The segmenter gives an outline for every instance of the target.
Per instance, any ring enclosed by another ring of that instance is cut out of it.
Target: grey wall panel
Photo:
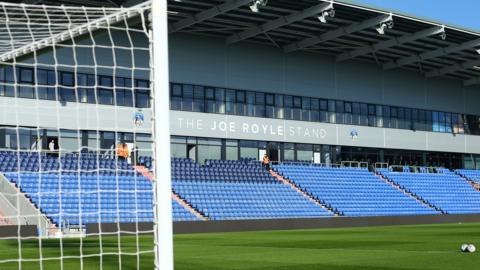
[[[427,134],[427,141],[429,150],[441,151],[450,152],[469,152],[465,149],[466,143],[466,136],[462,135],[457,135],[442,133],[437,133],[431,132]]]
[[[401,149],[424,150],[427,150],[427,143],[426,132],[408,130],[394,129],[385,129],[385,146],[389,146],[386,148]]]
[[[286,93],[292,94],[293,91],[306,96],[328,98],[337,99],[337,91],[334,78],[335,76],[335,61],[333,57],[326,57],[318,58],[314,53],[293,53],[285,55],[285,77],[284,77]]]
[[[464,90],[461,81],[455,81],[444,78],[435,78],[427,80],[426,89],[426,102],[427,107],[436,110],[443,110],[449,112],[456,112],[460,113],[464,111]],[[478,114],[480,111],[477,111]]]
[[[350,61],[344,62],[337,63],[335,80],[336,78],[336,86],[339,99],[346,100],[366,102],[381,104],[383,103],[382,96],[382,70],[370,63],[362,63],[354,61]]]
[[[212,42],[212,39],[203,37],[193,36],[185,36],[171,35],[169,41],[169,56],[170,80],[174,82],[180,82],[201,84],[226,87],[225,75],[226,69],[225,65],[226,61],[225,56],[225,46],[217,40],[216,42]]]
[[[372,147],[372,145],[376,145],[376,147],[385,147],[384,142],[384,129],[379,128],[365,127],[361,126],[361,127],[346,125],[337,125],[337,138],[338,136],[337,144],[340,145],[352,146],[367,147]],[[352,136],[352,131],[355,130],[358,134],[358,136]]]
[[[278,49],[267,46],[262,46],[251,44],[243,44],[243,43],[227,47],[225,56],[226,62],[226,76],[225,80],[227,84],[237,88],[252,89],[262,89],[267,92],[274,92],[281,91],[284,87],[284,58]]]
[[[175,111],[171,111],[171,135],[252,140],[323,144],[394,149],[425,150],[433,151],[480,154],[480,136],[456,135],[441,133],[370,127],[296,121],[212,114]],[[351,136],[354,129],[359,136]]]
[[[337,63],[333,56],[303,52],[285,54],[279,48],[243,42],[228,46],[223,39],[184,34],[175,34],[170,36],[170,77],[172,81],[201,84],[267,92],[278,92],[296,95],[326,98],[333,98],[423,109],[430,109],[451,112],[463,112],[480,115],[480,106],[475,106],[475,101],[480,99],[480,86],[471,87],[465,93],[461,81],[443,78],[433,78],[427,79],[419,72],[396,69],[384,71],[376,64],[353,60]]]
[[[399,106],[422,108],[426,108],[424,78],[420,74],[403,70],[386,70],[384,73],[384,100],[385,104]]]
[[[124,31],[119,30],[117,31],[112,31],[112,38],[105,32],[99,32],[93,37],[96,45],[110,46],[115,45],[115,49],[100,47],[93,47],[91,38],[87,38],[83,37],[76,40],[77,44],[82,45],[74,48],[69,46],[60,46],[43,50],[38,54],[36,59],[31,56],[19,59],[19,62],[26,63],[38,63],[39,67],[53,70],[56,63],[59,70],[64,70],[73,71],[73,66],[78,65],[76,68],[78,72],[93,73],[104,75],[111,75],[114,73],[119,76],[128,77],[132,77],[132,67],[136,68],[135,72],[135,78],[149,79],[149,74],[148,70],[149,66],[149,59],[148,40],[145,35],[135,32],[130,32],[130,36]]]
[[[67,103],[63,105],[61,103],[52,101],[38,101],[31,99],[20,99],[0,97],[0,123],[3,125],[39,127],[56,129],[107,130],[115,130],[129,132],[150,133],[151,129],[151,109],[143,109],[145,123],[140,127],[135,126],[133,115],[137,110],[136,108],[86,104],[80,103]]]
[[[469,153],[480,153],[480,136],[466,136],[466,152]]]
[[[465,111],[472,112],[479,111],[480,109],[479,102],[480,104],[480,90],[478,86],[468,86],[470,87],[465,87],[465,89],[464,96],[465,94],[464,105]]]

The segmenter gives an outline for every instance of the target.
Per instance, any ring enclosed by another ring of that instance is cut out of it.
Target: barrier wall
[[[323,218],[301,219],[265,220],[218,221],[192,222],[175,222],[174,227],[174,234],[197,233],[230,232],[249,231],[274,230],[308,229],[325,228],[361,227],[374,226],[407,225],[433,224],[456,223],[480,222],[480,214],[472,215],[432,215],[410,216],[367,217],[343,217]]]
[[[344,217],[322,218],[296,219],[278,219],[256,220],[215,221],[196,221],[174,222],[173,227],[174,234],[203,233],[252,231],[273,230],[309,229],[324,228],[337,228],[356,227],[379,226],[404,225],[438,224],[453,223],[457,223],[480,222],[480,214],[474,214],[472,215],[432,215],[410,216],[367,217]],[[100,233],[110,235],[117,235],[120,228],[120,235],[131,235],[137,232],[141,234],[148,234],[153,232],[153,223],[138,223],[138,228],[135,223],[124,223],[120,224],[112,223],[105,223],[100,226],[97,224],[87,224],[87,235],[96,235]]]

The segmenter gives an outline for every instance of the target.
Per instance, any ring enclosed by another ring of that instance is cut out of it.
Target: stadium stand
[[[480,194],[464,178],[478,184],[480,177],[480,171],[470,170],[458,170],[453,173],[445,169],[436,169],[436,173],[418,169],[419,173],[413,173],[409,167],[402,168],[400,173],[385,169],[376,172],[396,186],[390,185],[365,168],[344,168],[322,167],[306,162],[300,163],[288,162],[273,166],[276,172],[270,173],[257,161],[246,159],[236,161],[208,160],[202,165],[190,159],[172,158],[172,183],[174,195],[189,205],[183,205],[172,199],[173,221],[257,219],[315,217],[328,217],[336,214],[348,216],[376,216],[433,214],[438,213],[432,206],[447,213],[480,213]],[[11,183],[15,184],[53,223],[62,228],[101,222],[148,222],[153,220],[153,199],[151,175],[148,170],[152,165],[152,159],[142,158],[144,166],[134,167],[123,160],[117,160],[102,156],[94,152],[70,153],[61,158],[43,153],[0,151],[0,169]],[[281,182],[280,178],[289,180]]]
[[[192,213],[186,209],[176,201],[174,200],[172,200],[172,206],[173,216],[175,221],[198,221],[199,219]]]
[[[176,193],[212,220],[259,219],[284,218],[315,217],[334,216],[331,212],[317,205],[288,186],[283,184],[267,172],[260,163],[252,160],[228,161],[208,161],[203,167],[190,159],[172,159],[173,188]]]
[[[463,177],[468,179],[477,184],[480,184],[480,170],[473,170],[459,169],[455,171],[457,174]]]
[[[448,214],[459,214],[480,213],[480,193],[476,190],[464,179],[460,176],[445,169],[443,170],[438,170],[438,173],[431,173],[389,172],[385,171],[381,172],[383,176],[396,183],[403,188],[413,193],[439,208]]]
[[[1,151],[0,156],[0,171],[13,183],[55,224],[60,227],[68,227],[100,222],[145,222],[153,220],[153,197],[151,181],[139,174],[127,162],[103,157],[92,152],[77,154],[69,153],[60,158],[38,153]]]
[[[436,211],[418,202],[414,199],[407,196],[398,190],[388,185],[366,169],[342,168],[337,168],[323,167],[303,164],[303,165],[282,164],[274,166],[275,170],[293,182],[303,190],[315,197],[325,204],[346,216],[382,216],[405,215],[435,214]]]

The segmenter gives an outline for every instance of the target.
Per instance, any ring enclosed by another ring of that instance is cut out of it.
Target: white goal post
[[[32,267],[38,269],[140,269],[151,268],[165,270],[173,270],[173,242],[170,162],[168,29],[167,0],[150,0],[131,7],[110,8],[0,3],[0,252],[4,246],[11,246],[14,253],[0,253],[0,268],[22,269]]]

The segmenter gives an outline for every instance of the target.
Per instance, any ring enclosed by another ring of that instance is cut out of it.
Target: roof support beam
[[[287,25],[291,24],[295,22],[303,20],[303,19],[321,14],[324,11],[333,8],[333,5],[330,3],[321,3],[321,4],[313,6],[304,10],[284,16],[282,16],[276,19],[263,24],[262,25],[254,26],[239,33],[231,35],[227,39],[227,44],[232,44],[258,35],[281,27]]]
[[[400,67],[418,62],[420,62],[434,58],[441,57],[446,55],[464,50],[469,49],[480,46],[480,39],[477,39],[469,41],[463,43],[450,46],[447,47],[425,52],[417,55],[414,55],[400,59],[384,64],[383,67],[386,70]]]
[[[224,13],[226,13],[239,7],[247,4],[252,2],[252,0],[229,0],[224,3],[200,12],[190,17],[181,20],[173,24],[169,29],[169,33],[173,33],[181,30],[196,24],[212,18]]]
[[[336,61],[343,61],[367,54],[374,53],[378,51],[386,49],[403,44],[407,43],[430,36],[436,35],[444,32],[444,26],[436,26],[426,29],[422,30],[412,34],[408,34],[398,37],[393,38],[389,40],[376,43],[372,45],[363,47],[347,52],[341,54],[336,57]]]
[[[336,29],[319,35],[311,38],[307,38],[297,42],[289,44],[283,47],[285,52],[291,52],[305,48],[313,46],[320,43],[336,39],[337,38],[363,30],[392,20],[392,15],[382,15],[377,17],[369,19],[359,23],[354,23],[350,25],[342,27]]]
[[[469,86],[476,85],[480,84],[480,77],[474,77],[476,78],[469,79],[464,81],[464,86]]]
[[[463,62],[464,63],[456,63],[443,68],[433,70],[425,74],[426,77],[429,78],[440,76],[447,74],[454,73],[454,72],[466,69],[470,69],[474,67],[475,66],[480,65],[480,59],[475,59],[475,60]]]

